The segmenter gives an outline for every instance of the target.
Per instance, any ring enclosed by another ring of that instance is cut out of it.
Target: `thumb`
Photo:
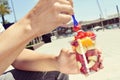
[[[61,49],[59,56],[69,56],[69,55],[74,53],[74,52],[64,48],[65,49]]]

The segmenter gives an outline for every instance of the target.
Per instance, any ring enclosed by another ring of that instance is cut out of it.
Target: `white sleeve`
[[[2,24],[0,24],[0,33],[6,30],[4,28],[2,25]]]

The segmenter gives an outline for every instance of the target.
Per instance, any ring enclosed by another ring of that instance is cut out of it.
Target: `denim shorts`
[[[11,70],[7,72],[6,72],[0,76],[0,80],[69,80],[69,76],[65,74],[61,73],[57,71],[42,72],[40,71],[25,71],[16,69],[12,69],[14,70]]]

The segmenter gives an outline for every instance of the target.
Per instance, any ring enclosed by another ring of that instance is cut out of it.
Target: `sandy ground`
[[[120,61],[119,63],[120,59],[120,29],[116,29],[112,30],[108,30],[96,32],[97,36],[96,44],[97,44],[96,46],[100,48],[102,51],[104,59],[103,66],[104,64],[104,69],[101,70],[95,73],[93,73],[87,77],[84,77],[86,76],[80,74],[74,75],[70,75],[70,80],[120,80]],[[62,48],[64,48],[71,49],[70,42],[73,39],[70,37],[65,38],[56,40],[55,40],[51,43],[43,45],[35,50],[38,52],[43,52],[48,54],[50,53],[59,53]],[[10,70],[13,67],[9,67]],[[59,54],[55,54],[57,55]]]

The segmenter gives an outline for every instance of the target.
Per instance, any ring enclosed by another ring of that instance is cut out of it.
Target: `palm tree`
[[[3,26],[6,22],[4,16],[8,14],[10,14],[10,10],[6,5],[2,4],[0,4],[0,17],[1,15]]]

